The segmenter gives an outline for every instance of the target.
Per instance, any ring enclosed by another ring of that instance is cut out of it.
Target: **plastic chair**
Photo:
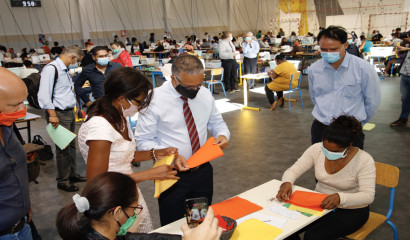
[[[299,71],[294,74],[292,74],[290,82],[290,85],[288,93],[289,95],[288,99],[289,107],[289,113],[291,110],[291,95],[290,97],[291,91],[295,90],[299,90],[300,98],[301,102],[301,106],[303,109],[303,103],[301,91],[301,88],[300,88],[302,76],[301,71],[300,73]],[[296,88],[292,88],[292,81],[298,79],[298,84]]]
[[[347,237],[351,239],[360,240],[364,239],[373,231],[378,227],[385,222],[392,227],[395,240],[398,240],[398,232],[396,226],[390,221],[390,217],[392,216],[394,205],[395,190],[398,184],[399,176],[399,170],[397,167],[390,165],[376,162],[376,184],[391,188],[390,189],[389,204],[389,208],[386,216],[374,212],[370,212],[369,218],[365,225],[361,227],[358,231],[347,236]]]
[[[209,90],[210,88],[211,94],[213,91],[213,85],[217,84],[221,84],[225,96],[226,98],[226,93],[224,87],[223,81],[223,77],[224,69],[222,68],[219,68],[215,69],[211,69],[211,79],[209,80],[205,80],[205,82],[208,86]],[[218,80],[214,79],[214,76],[219,76],[219,75],[221,76],[220,80]]]
[[[399,65],[400,67],[400,63],[394,63],[391,65],[390,76],[391,78],[393,76],[393,72],[394,68],[398,68]],[[396,75],[398,75],[397,73]]]

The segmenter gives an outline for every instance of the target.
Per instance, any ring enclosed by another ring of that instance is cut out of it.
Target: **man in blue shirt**
[[[13,239],[23,239],[32,240],[31,230],[28,224],[31,220],[32,215],[29,194],[29,183],[27,171],[27,156],[21,144],[14,133],[12,127],[12,123],[17,119],[26,115],[26,108],[23,102],[27,96],[27,89],[23,81],[17,76],[4,68],[0,68],[0,162],[0,240]]]
[[[96,99],[100,98],[104,92],[103,86],[106,76],[113,70],[121,66],[121,64],[109,61],[108,55],[108,51],[107,47],[103,46],[98,46],[92,49],[92,57],[95,63],[90,64],[83,68],[81,74],[75,79],[74,84],[74,88],[76,93],[86,105],[88,108],[92,103],[92,101],[86,92],[83,88],[84,83],[88,80],[90,84],[92,92],[92,98]]]
[[[322,135],[325,127],[329,125],[331,121],[341,115],[349,115],[354,117],[364,125],[376,112],[380,104],[381,98],[381,90],[378,76],[372,65],[360,58],[353,56],[345,51],[348,46],[346,30],[343,27],[331,26],[319,33],[318,40],[321,50],[322,59],[316,62],[310,67],[308,76],[310,96],[315,106],[312,113],[314,119],[311,129],[311,136],[312,144],[322,141]],[[354,142],[354,146],[363,149],[364,141],[364,135],[362,135]]]
[[[245,36],[244,42],[242,44],[242,49],[244,56],[243,65],[244,63],[244,70],[245,74],[253,74],[257,72],[257,56],[259,52],[260,46],[259,48],[259,44],[257,41],[253,40],[253,34],[252,32],[248,32]],[[248,85],[250,89],[254,88],[255,79],[251,79],[249,80],[248,81]]]
[[[59,58],[47,65],[42,69],[38,97],[40,107],[46,111],[46,120],[55,128],[60,125],[73,132],[75,131],[75,126],[74,107],[76,103],[72,80],[67,70],[76,68],[84,55],[80,48],[73,46],[65,48]],[[68,192],[74,192],[80,190],[71,182],[83,182],[87,180],[83,177],[80,177],[76,172],[76,145],[74,140],[65,149],[61,149],[56,145],[57,181],[57,187]],[[58,76],[57,80],[54,84],[55,73],[56,69]]]

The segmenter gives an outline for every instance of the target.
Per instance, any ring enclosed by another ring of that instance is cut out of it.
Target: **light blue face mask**
[[[78,66],[78,62],[74,63],[76,64],[70,64],[68,67],[68,69],[76,69]]]
[[[333,63],[338,61],[340,59],[340,55],[339,53],[341,52],[321,52],[321,55],[324,60],[325,61],[329,63]]]
[[[104,57],[106,58],[99,58],[97,59],[97,63],[102,66],[106,66],[107,65],[109,61],[108,57]]]
[[[321,147],[324,154],[327,159],[331,161],[337,160],[342,158],[346,157],[347,153],[347,148],[342,152],[332,152],[328,150],[323,146],[323,141]]]
[[[245,37],[245,41],[250,41],[252,39],[249,37]]]

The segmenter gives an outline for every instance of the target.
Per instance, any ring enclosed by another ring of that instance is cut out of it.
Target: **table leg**
[[[244,107],[241,109],[243,109],[251,110],[260,111],[260,108],[255,108],[246,106],[248,105],[248,99],[247,84],[247,79],[245,79],[241,82],[243,82],[244,90]]]
[[[240,83],[238,84],[239,86],[243,84],[242,75],[242,62],[239,62],[239,73]]]
[[[28,137],[28,143],[31,143],[31,126],[30,121],[27,121],[27,125]]]
[[[153,88],[157,87],[156,86],[155,81],[155,73],[152,72],[151,75],[152,73],[152,78]]]

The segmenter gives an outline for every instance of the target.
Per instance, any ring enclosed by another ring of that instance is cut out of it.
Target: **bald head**
[[[26,86],[22,80],[16,75],[5,68],[0,67],[0,112],[9,113],[21,110],[25,108],[23,102],[27,97],[27,90]]]
[[[253,35],[253,33],[252,32],[248,32],[244,35],[247,37],[252,37]]]

